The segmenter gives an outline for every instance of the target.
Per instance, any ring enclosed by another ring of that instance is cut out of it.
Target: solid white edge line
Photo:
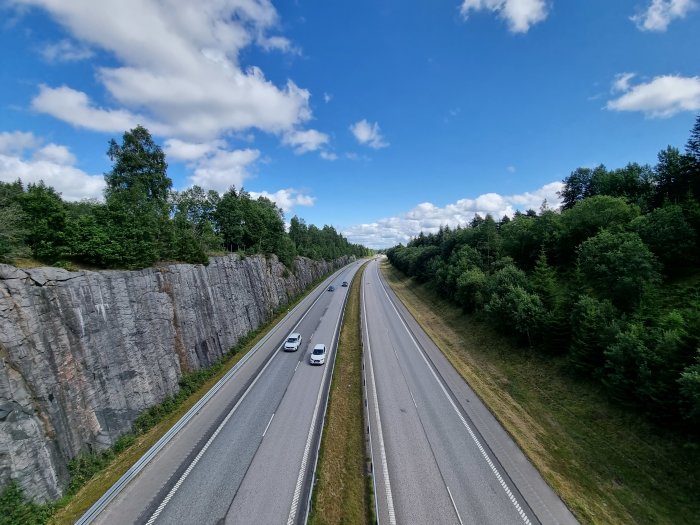
[[[302,462],[294,492],[287,524],[293,525],[297,514],[299,499],[301,495],[304,479],[308,465],[308,459],[315,429],[316,421],[318,419],[319,411],[324,389],[329,373],[328,374],[329,367],[325,367],[324,374],[320,386],[306,443],[302,458]],[[344,312],[344,305],[340,311],[336,322],[336,326],[331,341],[336,341],[336,336],[338,332],[341,318]],[[337,343],[335,349],[337,352]]]
[[[271,424],[274,417],[275,413],[273,413],[262,435],[262,437],[264,437]]]
[[[363,314],[367,343],[367,353],[369,361],[370,373],[373,395],[373,401],[377,430],[377,435],[379,442],[382,471],[384,479],[385,492],[389,516],[390,525],[396,525],[396,520],[389,474],[382,428],[377,397],[376,384],[374,374],[373,367],[367,322],[367,318],[364,288],[362,297]],[[379,515],[377,519],[379,522]]]
[[[449,486],[446,485],[447,490],[457,516],[459,521],[460,525],[464,525],[460,515],[456,505],[450,489]]]
[[[411,332],[396,308],[379,276],[379,271],[377,267],[377,277],[388,300],[412,341],[421,356],[456,413],[489,466],[516,510],[526,525],[532,525],[529,519],[505,481],[483,446],[461,413],[433,368]]]

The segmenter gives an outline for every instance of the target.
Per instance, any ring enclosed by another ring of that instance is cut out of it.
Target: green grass
[[[367,472],[363,416],[362,372],[362,349],[360,329],[360,283],[364,266],[358,272],[351,286],[337,353],[317,470],[318,479],[314,491],[309,521],[310,525],[363,524],[374,523],[371,479]]]
[[[699,479],[700,475],[700,445],[696,440],[655,427],[642,416],[610,403],[601,388],[594,384],[577,380],[567,372],[565,360],[542,356],[536,351],[516,346],[513,342],[439,297],[427,285],[418,285],[387,265],[383,269],[390,283],[403,302],[460,373],[470,384],[546,479],[582,523],[607,524],[623,523],[656,524],[700,523]]]

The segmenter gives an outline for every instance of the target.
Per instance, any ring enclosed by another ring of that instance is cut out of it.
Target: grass
[[[601,524],[631,523],[646,524],[700,523],[700,503],[698,479],[700,470],[700,445],[697,441],[653,426],[641,416],[608,402],[602,389],[593,384],[577,380],[570,375],[563,360],[543,356],[536,351],[519,347],[493,329],[438,296],[426,285],[419,285],[385,263],[382,269],[393,289],[428,334],[512,436],[543,476],[582,523]]]
[[[351,286],[337,353],[317,470],[317,481],[314,491],[309,523],[313,525],[358,524],[374,523],[371,480],[367,472],[363,414],[362,369],[362,347],[360,329],[360,284],[364,265],[356,275]]]
[[[181,395],[179,399],[169,398],[162,403],[147,410],[136,420],[133,426],[136,432],[124,434],[111,449],[101,454],[80,456],[72,462],[73,477],[67,496],[55,503],[42,506],[35,506],[36,513],[46,517],[38,523],[48,522],[53,525],[67,525],[75,522],[93,504],[150,448],[250,350],[286,315],[288,311],[305,298],[325,276],[312,283],[306,291],[293,301],[279,309],[267,323],[248,335],[235,347],[229,352],[228,357],[208,369],[195,372],[184,377],[180,389],[187,395]],[[18,520],[17,525],[26,522]]]

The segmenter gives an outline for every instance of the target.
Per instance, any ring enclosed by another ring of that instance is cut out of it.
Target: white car
[[[288,338],[284,345],[284,351],[294,351],[298,350],[302,342],[302,338],[301,334],[297,333],[291,333]]]
[[[316,365],[314,364],[323,365],[325,361],[327,350],[325,344],[316,344],[310,356],[309,360],[311,365]]]

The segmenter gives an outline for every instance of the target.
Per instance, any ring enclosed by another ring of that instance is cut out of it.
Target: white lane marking
[[[409,388],[409,393],[411,397],[415,407],[417,408],[417,404],[413,395],[410,389]]]
[[[451,501],[458,518],[460,525],[464,525],[460,515],[458,510],[451,492],[449,486],[446,485],[447,490]]]
[[[300,497],[304,479],[308,465],[308,461],[314,432],[319,413],[319,409],[321,402],[325,384],[329,375],[328,370],[330,369],[326,366],[320,386],[306,443],[302,458],[302,462],[297,481],[288,518],[288,525],[293,525],[295,521]],[[343,314],[343,308],[341,308],[336,324],[334,332],[331,341],[336,341],[336,336],[339,329],[340,320]]]
[[[422,350],[410,331],[387,292],[384,284],[380,281],[383,291],[401,323],[404,327],[410,338],[446,397],[457,415],[463,424],[482,455],[522,519],[527,525],[532,525],[526,514],[505,481],[483,446],[461,413],[439,378]],[[379,278],[379,272],[377,267],[377,277]]]
[[[363,293],[362,297],[363,301],[363,314],[367,345],[367,352],[373,395],[373,401],[377,431],[379,442],[382,471],[384,479],[385,492],[387,503],[390,525],[396,525],[396,520],[391,487],[388,470],[388,466],[382,429],[379,411],[375,379],[373,369],[367,321],[366,306]]]
[[[294,370],[295,373],[298,368],[301,361],[298,361],[296,366]]]
[[[262,435],[262,437],[264,437],[266,433],[269,428],[272,421],[274,417],[275,413],[273,413]]]
[[[146,525],[152,525],[172,498],[193,469],[229,420],[251,390],[268,366],[272,363],[273,359],[271,357],[260,372],[249,386],[241,397],[203,447],[192,462],[178,480],[150,518]]]

